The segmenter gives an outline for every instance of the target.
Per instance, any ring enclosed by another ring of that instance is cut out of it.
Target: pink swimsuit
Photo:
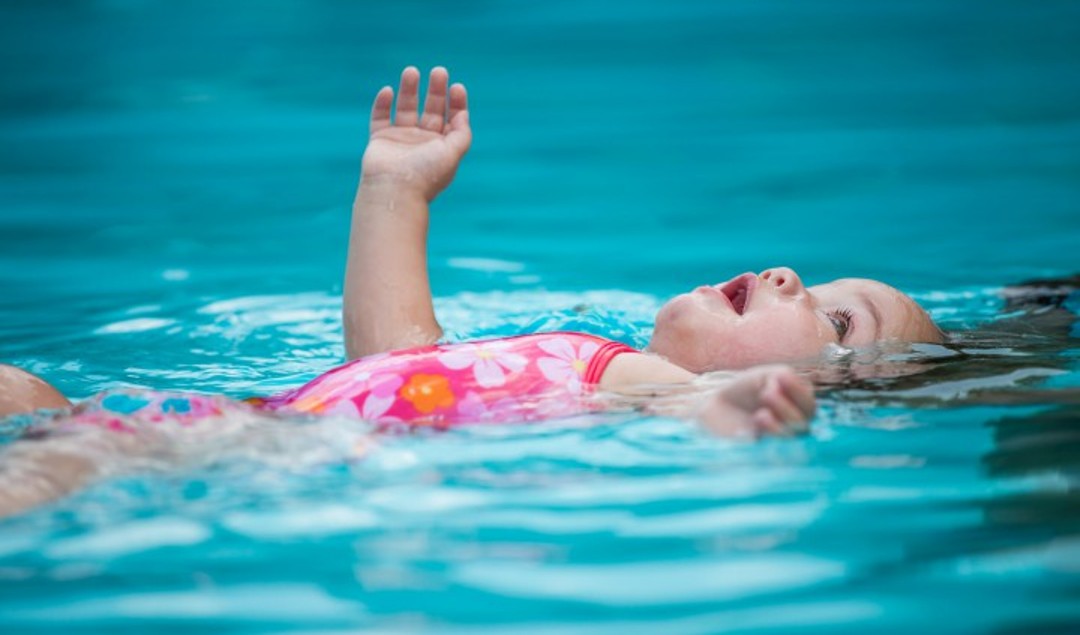
[[[360,358],[332,370],[298,388],[267,398],[252,398],[244,401],[258,409],[287,412],[340,415],[376,422],[446,426],[463,422],[494,422],[529,421],[586,412],[592,408],[587,398],[615,355],[638,351],[621,343],[582,333],[554,332],[464,343],[426,346]],[[125,431],[132,423],[170,421],[189,423],[242,406],[221,397],[131,390],[103,393],[79,404],[71,414],[72,423],[88,423]]]
[[[463,421],[474,422],[528,421],[572,414],[590,409],[585,399],[599,381],[611,360],[618,354],[638,351],[624,344],[581,333],[555,332],[456,344],[427,346],[365,357],[331,370],[300,388],[266,399],[249,400],[259,406],[275,410],[343,415],[382,423],[401,422],[434,425],[447,425]]]

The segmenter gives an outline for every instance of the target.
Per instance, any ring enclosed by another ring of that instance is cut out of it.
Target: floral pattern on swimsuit
[[[526,335],[466,343],[427,346],[364,357],[330,371],[299,388],[270,398],[247,400],[260,408],[297,412],[341,415],[381,423],[407,423],[442,426],[465,422],[529,421],[575,414],[593,409],[588,397],[615,355],[638,351],[621,343],[582,333],[558,332]]]
[[[200,420],[221,415],[230,410],[246,408],[243,404],[222,397],[189,393],[165,392],[135,389],[102,392],[78,404],[61,419],[65,425],[92,425],[120,432],[130,432],[140,425],[166,422],[190,425]]]

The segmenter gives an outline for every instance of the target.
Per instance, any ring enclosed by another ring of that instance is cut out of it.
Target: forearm
[[[351,359],[366,355],[435,342],[443,333],[435,318],[427,266],[427,235],[429,219],[429,203],[421,192],[392,180],[369,181],[363,178],[354,205],[345,278],[343,315],[347,356]]]
[[[734,375],[718,374],[696,376],[653,356],[624,354],[614,358],[601,378],[600,389],[615,396],[614,404],[635,407],[652,414],[697,420],[710,430],[723,436],[785,435],[806,430],[806,424],[813,415],[815,404],[812,384],[796,375],[790,367],[764,366],[740,372]]]
[[[471,142],[466,89],[460,84],[449,85],[449,75],[444,67],[432,68],[422,109],[418,111],[420,74],[416,68],[410,66],[402,71],[395,112],[393,88],[386,86],[377,93],[371,111],[369,143],[364,153],[361,184],[355,201],[345,279],[343,316],[347,354],[350,358],[435,342],[443,335],[434,315],[426,257],[429,202],[448,186]]]

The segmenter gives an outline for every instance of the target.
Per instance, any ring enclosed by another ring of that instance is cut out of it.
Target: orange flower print
[[[442,375],[425,374],[419,373],[410,377],[408,381],[399,391],[399,396],[413,405],[418,412],[428,414],[439,408],[448,408],[454,404],[455,398],[451,390],[448,378]]]
[[[292,409],[307,413],[319,414],[323,413],[326,409],[327,404],[322,395],[315,394],[313,395],[306,395],[297,400],[290,405]]]

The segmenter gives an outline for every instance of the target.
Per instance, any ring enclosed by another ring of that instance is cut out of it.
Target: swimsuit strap
[[[590,386],[598,385],[606,369],[610,363],[616,356],[626,353],[640,353],[636,349],[620,342],[614,341],[605,341],[591,359],[583,378],[583,383]]]

